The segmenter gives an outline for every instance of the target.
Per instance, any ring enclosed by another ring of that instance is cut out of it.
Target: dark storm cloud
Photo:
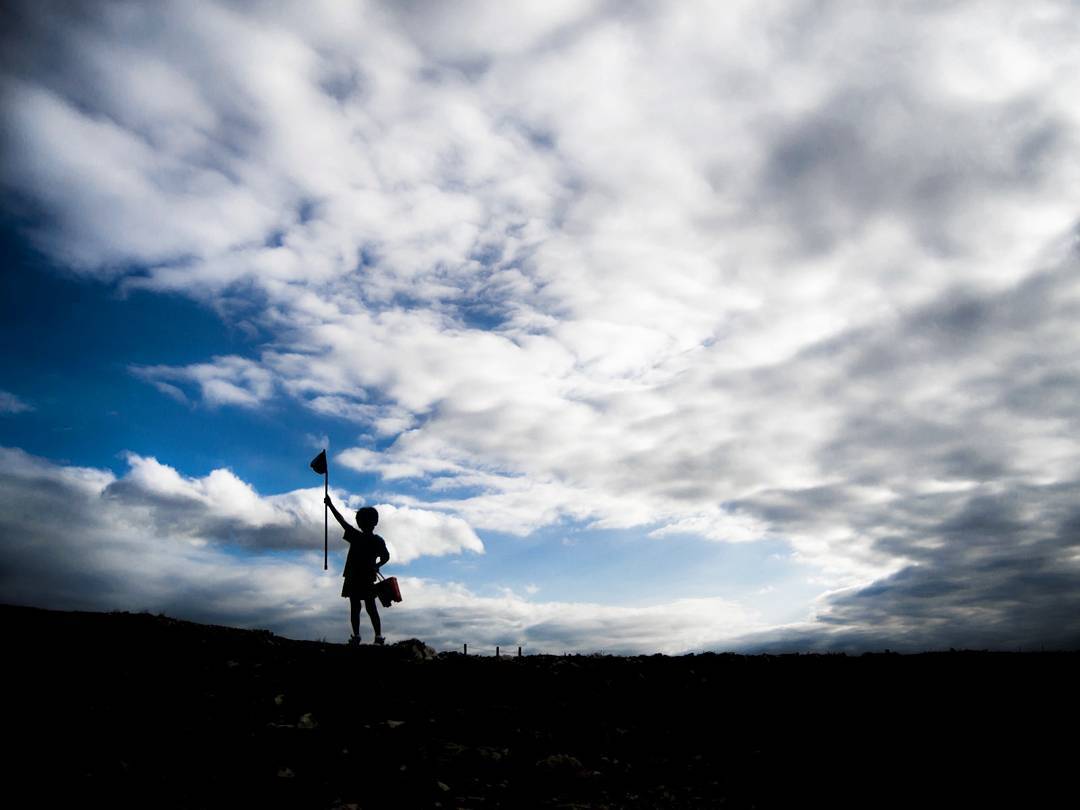
[[[1080,492],[1080,481],[1043,491],[1027,489],[1007,495],[975,495],[960,504],[958,514],[939,524],[881,538],[880,545],[913,561],[894,574],[868,586],[830,597],[812,625],[746,638],[736,643],[737,648],[756,650],[818,649],[858,651],[886,647],[907,652],[941,648],[1039,649],[1076,648],[1080,643],[1080,539],[1077,535],[1075,505]]]
[[[938,647],[972,645],[1001,648],[1042,646],[1069,647],[1080,642],[1080,557],[1074,525],[1080,482],[1075,481],[1046,487],[1015,487],[1006,492],[973,494],[961,500],[939,525],[880,540],[890,552],[912,560],[912,565],[873,585],[834,598],[821,618],[836,626],[859,626],[888,632],[902,627],[911,638],[933,639]]]
[[[229,515],[215,514],[215,508],[202,499],[191,494],[156,491],[129,480],[120,479],[109,484],[101,494],[102,499],[112,502],[118,510],[139,510],[149,513],[156,531],[165,536],[187,536],[211,541],[222,545],[264,550],[283,549],[316,549],[321,547],[317,522],[300,513],[281,515],[279,521],[253,522],[250,515],[241,514]],[[312,491],[310,500],[317,502],[318,496]]]
[[[1080,499],[1074,448],[1078,414],[1067,403],[1080,401],[1080,387],[1073,368],[1079,341],[1069,324],[1075,321],[1080,270],[1074,258],[999,293],[951,295],[916,309],[882,334],[840,337],[793,362],[827,363],[834,373],[826,377],[846,411],[840,428],[820,449],[820,463],[846,483],[799,490],[773,490],[731,504],[769,522],[778,533],[815,533],[840,524],[849,526],[869,557],[899,561],[900,570],[870,585],[830,596],[816,619],[820,625],[749,643],[772,649],[796,646],[836,649],[977,646],[1000,648],[1067,647],[1080,643],[1080,556],[1076,504]],[[867,499],[859,486],[879,486],[893,482],[889,498]],[[935,396],[918,397],[920,385],[930,382]],[[918,482],[938,482],[944,492],[918,488]]]

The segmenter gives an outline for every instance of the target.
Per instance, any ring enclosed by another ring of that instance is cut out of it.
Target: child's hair
[[[356,523],[361,529],[372,530],[378,524],[379,516],[377,511],[374,507],[366,506],[359,509],[356,514]]]

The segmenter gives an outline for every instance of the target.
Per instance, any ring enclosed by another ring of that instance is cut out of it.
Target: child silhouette
[[[374,644],[380,645],[385,642],[381,632],[381,623],[375,599],[374,585],[379,568],[389,560],[390,556],[384,540],[373,531],[378,522],[378,511],[372,507],[362,507],[356,514],[356,522],[359,530],[348,524],[332,502],[330,496],[326,494],[324,501],[344,531],[343,539],[350,544],[343,574],[344,580],[341,596],[350,599],[350,617],[353,634],[349,643],[355,645],[360,643],[359,620],[361,605],[366,606],[375,634]]]

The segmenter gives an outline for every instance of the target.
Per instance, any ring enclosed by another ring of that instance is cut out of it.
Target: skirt
[[[341,596],[345,598],[356,598],[366,600],[375,599],[375,589],[374,582],[366,583],[360,578],[354,577],[347,577],[344,581],[341,593]]]

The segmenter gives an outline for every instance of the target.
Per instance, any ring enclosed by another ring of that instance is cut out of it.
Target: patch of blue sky
[[[314,219],[319,207],[317,201],[313,199],[307,199],[302,201],[297,208],[297,222],[302,225],[307,223]]]
[[[136,292],[123,297],[112,287],[61,273],[45,263],[8,230],[0,232],[0,258],[5,268],[0,277],[0,339],[7,348],[0,356],[0,378],[6,388],[35,406],[30,419],[0,422],[0,441],[38,454],[84,464],[115,466],[117,450],[134,449],[117,439],[149,432],[178,433],[167,423],[160,403],[166,398],[130,374],[131,364],[182,364],[205,359],[208,355],[243,352],[249,340],[242,331],[229,329],[215,314],[183,297]],[[175,436],[188,441],[192,436]]]
[[[257,348],[248,332],[230,327],[218,314],[185,297],[136,291],[120,296],[115,287],[65,274],[41,259],[8,227],[0,229],[0,340],[7,349],[0,355],[0,387],[32,405],[35,410],[0,418],[0,443],[60,462],[111,469],[119,475],[125,471],[124,451],[152,457],[191,477],[225,466],[266,495],[319,483],[306,464],[318,449],[311,438],[322,435],[342,436],[342,420],[316,413],[292,400],[279,396],[258,408],[215,407],[173,399],[130,372],[133,365],[186,365],[220,355],[252,356]],[[371,490],[378,476],[350,471],[341,483],[357,491]],[[349,430],[350,441],[361,429]]]
[[[490,242],[477,247],[469,255],[469,259],[477,262],[486,268],[490,268],[497,264],[502,258],[504,253],[504,248],[502,244],[495,242]]]
[[[394,310],[402,310],[407,311],[417,309],[426,309],[430,308],[430,302],[426,299],[407,292],[396,291],[386,303],[368,298],[361,289],[360,295],[363,299],[367,309],[371,311]]]
[[[341,433],[339,420],[316,413],[294,400],[280,395],[254,409],[226,407],[214,409],[202,407],[191,410],[194,426],[201,426],[220,439],[219,446],[207,447],[205,452],[212,455],[214,467],[228,467],[262,494],[267,495],[321,485],[322,477],[310,470],[309,463],[322,447],[317,437],[330,436],[330,485],[358,494],[370,493],[379,480],[375,473],[358,472],[332,463],[334,451],[345,446],[334,443]]]
[[[372,242],[365,242],[358,251],[358,258],[357,269],[362,269],[376,266],[380,260],[380,256],[378,248],[376,244]]]
[[[508,311],[506,305],[476,300],[463,302],[457,309],[457,315],[466,328],[484,331],[496,331],[507,321]]]
[[[264,549],[254,546],[231,543],[227,537],[206,538],[209,546],[213,548],[215,553],[230,560],[243,563],[249,563],[255,558],[261,561],[268,561],[273,560],[294,563],[303,563],[316,551],[314,541],[310,550],[281,549]],[[323,540],[321,527],[318,536],[318,551],[321,558]],[[333,547],[331,546],[330,563],[331,569],[334,561]],[[319,559],[320,570],[323,562]]]
[[[273,561],[310,567],[318,572],[323,571],[323,532],[321,528],[305,540],[310,540],[310,548],[300,550],[294,549],[263,549],[232,545],[224,543],[214,546],[218,551],[229,558],[242,562],[250,562],[255,555],[261,562]],[[328,571],[340,575],[343,569],[347,552],[347,546],[341,539],[340,530],[335,534],[331,516],[328,552]]]
[[[482,596],[497,596],[506,587],[516,593],[536,601],[585,602],[628,607],[644,607],[665,604],[677,599],[720,597],[760,610],[769,620],[792,621],[802,617],[807,601],[820,593],[821,588],[810,581],[814,569],[793,559],[786,541],[771,539],[748,543],[720,543],[688,535],[649,538],[646,529],[596,530],[565,525],[544,527],[525,537],[479,531],[486,553],[434,558],[421,558],[399,567],[407,575],[455,580]]]

